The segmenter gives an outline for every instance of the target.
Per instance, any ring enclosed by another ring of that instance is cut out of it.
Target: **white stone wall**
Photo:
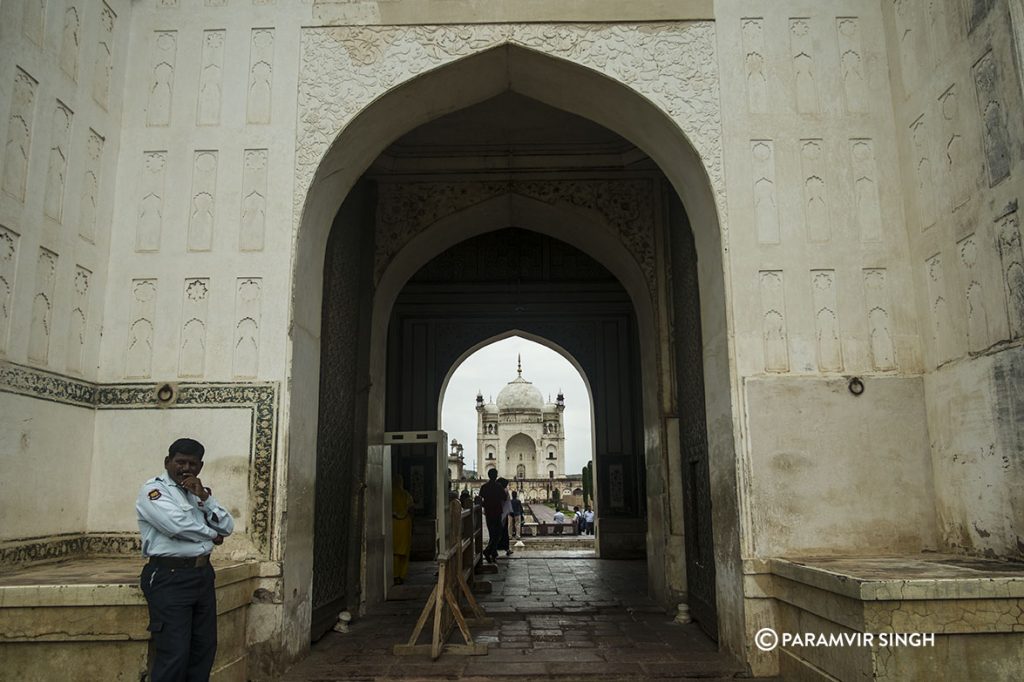
[[[119,145],[123,79],[131,6],[127,0],[27,0],[0,5],[0,130],[5,142],[0,152],[0,360],[86,380],[96,379],[108,267],[108,251]],[[86,530],[94,418],[91,409],[56,400],[42,401],[0,392],[0,486],[0,514],[5,520],[2,539],[66,536]]]
[[[923,370],[913,273],[904,221],[897,131],[893,122],[883,18],[877,3],[853,1],[827,3],[779,2],[716,3],[729,221],[728,243],[737,370],[744,410],[741,489],[744,555],[759,557],[827,551],[914,552],[935,545],[930,471],[926,468],[927,427],[922,409],[901,406],[900,397],[921,399],[919,380],[911,379]],[[857,398],[846,390],[846,378],[860,376],[870,388]],[[893,466],[905,495],[891,495]],[[892,525],[906,526],[909,532],[891,532]],[[844,485],[830,485],[837,475]]]
[[[926,373],[925,388],[940,537],[945,548],[1021,558],[1024,510],[1016,493],[1024,472],[1022,453],[1024,376],[1021,369],[1021,339],[1024,334],[1024,262],[1018,206],[1022,196],[1024,121],[1020,116],[1022,79],[1019,53],[1024,16],[1019,2],[973,0],[961,3],[884,3],[887,41],[892,58],[894,112],[899,144],[910,265],[916,290]]]

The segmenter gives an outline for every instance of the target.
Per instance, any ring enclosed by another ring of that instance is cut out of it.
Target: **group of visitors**
[[[577,535],[594,535],[594,520],[595,516],[591,507],[588,504],[582,512],[579,506],[574,506],[574,517],[573,521],[574,533]]]
[[[488,544],[483,553],[484,559],[490,563],[496,563],[499,551],[504,551],[506,556],[510,556],[515,552],[511,549],[510,537],[521,537],[524,514],[524,509],[516,491],[508,492],[509,480],[497,476],[497,471],[493,468],[488,471],[488,482],[481,487],[479,494],[482,503],[489,536]]]

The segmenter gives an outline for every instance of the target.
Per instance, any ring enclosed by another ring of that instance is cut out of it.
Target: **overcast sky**
[[[566,408],[564,412],[565,446],[567,453],[566,474],[580,474],[584,465],[592,458],[591,406],[587,390],[580,373],[560,354],[535,342],[519,337],[511,337],[482,348],[464,361],[455,371],[449,383],[442,402],[441,428],[446,431],[450,440],[454,438],[463,444],[467,467],[476,468],[476,428],[477,418],[475,398],[478,391],[482,391],[485,401],[495,399],[502,388],[516,377],[517,354],[522,354],[523,377],[540,390],[545,399],[554,401],[560,387],[564,393]]]

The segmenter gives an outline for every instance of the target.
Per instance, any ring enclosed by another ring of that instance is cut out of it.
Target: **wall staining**
[[[112,55],[113,43],[113,35],[116,19],[116,13],[103,1],[102,6],[97,48],[93,67],[92,90],[93,99],[105,109],[108,105],[110,84],[111,83],[113,59]]]
[[[49,345],[52,328],[52,314],[58,257],[56,253],[40,246],[37,264],[29,337],[28,360],[40,364],[47,364]]]
[[[81,24],[78,7],[74,5],[70,5],[65,8],[58,61],[61,68],[72,80],[77,80]]]
[[[782,270],[759,271],[759,283],[762,313],[762,325],[765,365],[765,370],[769,372],[789,372],[788,342],[786,327],[786,319]]]
[[[935,206],[936,202],[931,157],[928,147],[929,141],[925,118],[923,114],[910,125],[915,161],[915,176],[917,184],[916,192],[918,203],[919,222],[923,231],[934,225],[937,219]]]
[[[803,178],[803,209],[807,239],[812,242],[825,242],[830,240],[830,206],[825,177],[825,165],[823,141],[819,139],[805,139],[800,141],[801,167]]]
[[[32,131],[37,81],[20,68],[16,67],[10,109],[6,142],[4,152],[3,179],[2,186],[4,191],[18,200],[23,202],[31,148]]]
[[[1024,253],[1022,249],[1021,234],[1016,202],[1009,206],[1012,210],[997,220],[997,241],[999,252],[1002,278],[1005,292],[1010,334],[1011,339],[1020,338],[1024,333]]]
[[[236,323],[233,356],[233,376],[237,378],[255,378],[258,374],[260,339],[262,284],[261,278],[238,278],[237,284],[235,308],[236,312]]]
[[[179,354],[179,377],[200,377],[204,375],[207,319],[209,296],[209,279],[203,278],[185,279],[182,312],[183,324],[181,330]]]
[[[973,32],[985,19],[996,4],[998,0],[966,0],[969,32]]]
[[[774,146],[772,140],[751,140],[754,205],[758,242],[764,244],[775,244],[780,242],[780,228],[778,206],[776,196]]]
[[[210,30],[203,33],[203,40],[197,111],[197,125],[218,125],[220,121],[222,97],[222,88],[225,30]]]
[[[7,351],[7,346],[12,316],[12,309],[14,298],[14,287],[18,253],[19,235],[6,227],[0,226],[0,355],[5,355]]]
[[[126,378],[149,378],[151,374],[154,338],[157,291],[157,279],[137,279],[132,281],[130,311],[130,321],[126,349]]]
[[[96,220],[100,188],[102,165],[102,159],[105,140],[101,135],[94,130],[90,129],[86,147],[87,154],[80,198],[79,227],[79,235],[88,242],[94,243],[96,238]]]
[[[868,329],[872,368],[877,371],[896,370],[896,359],[889,318],[889,298],[886,269],[863,269],[866,318]]]
[[[242,185],[242,200],[239,239],[239,250],[244,251],[262,251],[264,244],[266,213],[267,176],[268,162],[268,149],[248,149],[244,151],[243,162]]]
[[[87,334],[87,319],[89,307],[89,292],[92,273],[87,269],[77,265],[73,282],[72,307],[69,326],[69,333],[67,351],[67,370],[75,374],[81,374],[83,370],[84,350]]]
[[[979,264],[980,258],[979,239],[973,234],[957,243],[957,259],[960,273],[967,319],[966,325],[968,348],[970,352],[981,352],[990,345],[989,315],[984,287],[982,283],[984,267]]]
[[[24,35],[41,48],[44,44],[45,30],[46,0],[23,0],[22,28]]]
[[[970,156],[967,152],[963,135],[963,126],[960,116],[959,97],[957,85],[953,83],[938,99],[943,122],[943,162],[947,184],[947,191],[950,198],[950,209],[955,212],[970,200],[972,182]]]
[[[167,151],[150,151],[143,154],[141,185],[137,222],[136,251],[158,251],[160,247],[163,216]]]
[[[176,32],[172,31],[154,32],[151,59],[152,65],[148,97],[147,120],[147,126],[165,126],[169,125],[171,118],[177,39]]]
[[[813,56],[813,43],[810,26],[810,20],[806,18],[792,18],[790,22],[790,44],[795,85],[795,101],[797,111],[801,113],[817,113],[819,109],[817,86],[815,80],[815,68]]]
[[[835,274],[835,270],[811,270],[812,299],[814,308],[817,348],[818,369],[823,372],[831,372],[842,371],[843,367],[838,316]]]
[[[742,42],[746,75],[748,112],[753,113],[766,113],[768,109],[768,90],[767,65],[764,55],[763,18],[743,18],[741,22]]]
[[[218,153],[214,151],[195,151],[193,163],[192,188],[189,212],[188,251],[211,251],[215,217],[215,205]]]
[[[49,154],[46,181],[44,192],[44,214],[59,223],[62,222],[64,196],[68,163],[68,155],[71,133],[73,114],[69,107],[57,99],[51,121],[50,140],[51,148]]]
[[[941,253],[937,254],[926,260],[925,266],[926,272],[927,288],[932,326],[932,343],[936,356],[936,365],[940,365],[949,360],[953,357],[953,333],[951,313],[949,305]]]
[[[878,185],[878,173],[876,160],[873,148],[873,141],[869,139],[851,139],[850,144],[854,182],[854,211],[855,229],[862,242],[878,242],[882,240],[882,231],[881,210]]]
[[[859,20],[854,17],[838,17],[836,21],[837,42],[841,75],[843,83],[844,106],[848,113],[864,112],[867,108],[868,96],[868,86],[860,31]]]
[[[1006,126],[1001,93],[1001,80],[996,61],[990,49],[974,66],[973,71],[982,125],[984,151],[990,186],[993,186],[1010,175],[1010,142]]]
[[[250,60],[247,95],[247,122],[251,124],[265,124],[271,122],[271,102],[273,71],[274,30],[270,29],[253,29],[251,37]]]

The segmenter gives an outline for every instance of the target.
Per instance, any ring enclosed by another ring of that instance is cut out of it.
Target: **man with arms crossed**
[[[191,438],[181,438],[172,443],[164,460],[165,472],[147,481],[141,488],[136,504],[143,554],[149,560],[142,570],[140,585],[148,603],[153,651],[151,681],[158,682],[209,680],[217,644],[215,576],[210,560],[211,551],[234,529],[233,517],[220,504],[198,477],[203,465],[204,446]]]

